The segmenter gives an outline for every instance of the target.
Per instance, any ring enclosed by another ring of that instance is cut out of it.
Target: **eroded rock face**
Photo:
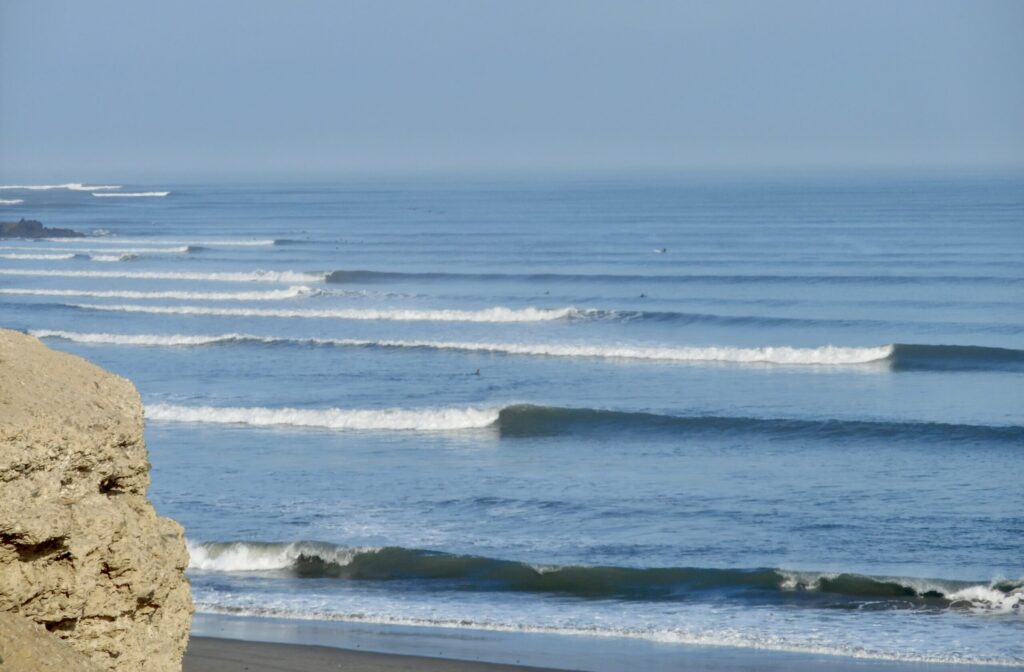
[[[143,436],[143,405],[132,384],[79,358],[49,350],[33,337],[0,329],[0,611],[14,612],[44,627],[90,658],[101,670],[180,670],[192,613],[191,595],[184,573],[188,560],[182,527],[170,519],[159,518],[144,496],[149,483],[149,466]]]

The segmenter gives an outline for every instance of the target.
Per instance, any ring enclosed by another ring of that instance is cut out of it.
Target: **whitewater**
[[[640,645],[671,669],[696,645],[783,652],[808,670],[832,655],[860,660],[1024,667],[1024,572],[1019,492],[1024,440],[1024,312],[1020,302],[1024,184],[1014,176],[932,177],[617,180],[356,180],[325,184],[202,185],[75,182],[31,185],[11,178],[3,212],[84,233],[84,237],[1,242],[0,309],[4,324],[132,380],[143,399],[154,505],[186,528],[198,628],[302,620],[342,628],[486,642],[493,631],[602,653],[617,661]]]

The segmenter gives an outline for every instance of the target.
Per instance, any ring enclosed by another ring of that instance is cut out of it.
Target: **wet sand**
[[[546,672],[544,668],[436,658],[357,651],[318,646],[270,643],[199,637],[192,637],[184,661],[183,672],[321,672],[327,670],[343,670],[349,672]]]

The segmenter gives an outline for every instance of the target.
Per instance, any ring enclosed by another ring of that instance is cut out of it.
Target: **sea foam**
[[[145,406],[146,416],[149,420],[221,424],[241,424],[259,426],[289,426],[344,430],[389,430],[442,431],[488,427],[495,423],[499,415],[498,408],[375,409],[304,409],[288,408],[185,406],[157,404]]]
[[[531,322],[557,320],[586,313],[575,308],[544,309],[534,308],[513,309],[504,307],[496,307],[478,310],[425,310],[403,309],[285,309],[231,308],[196,306],[156,306],[125,304],[70,304],[77,309],[137,313],[223,316],[286,318],[410,321],[477,322]]]
[[[71,297],[81,296],[99,298],[158,299],[193,300],[228,301],[269,301],[316,295],[320,291],[307,286],[292,286],[287,289],[279,290],[240,292],[198,292],[176,291],[100,290],[95,291],[70,289],[0,288],[0,295],[31,296]],[[54,334],[60,333],[68,340],[76,340],[75,335],[70,332],[54,332]],[[101,335],[111,338],[118,336],[111,334]]]
[[[130,344],[162,346],[242,342],[350,347],[410,348],[537,356],[649,360],[687,362],[759,363],[791,365],[856,365],[885,360],[893,354],[894,345],[859,347],[824,346],[812,348],[778,347],[741,348],[724,346],[643,346],[522,343],[494,343],[414,340],[385,340],[294,338],[232,333],[216,335],[132,335]],[[116,344],[129,344],[121,334],[97,334],[62,331],[35,331],[35,335],[42,337],[58,337],[73,341]]]
[[[325,274],[288,271],[221,272],[202,273],[198,272],[101,271],[80,271],[57,269],[22,270],[18,269],[0,269],[0,275],[46,277],[83,277],[106,278],[174,280],[208,281],[219,282],[236,282],[293,283],[322,282]]]
[[[0,190],[24,190],[41,191],[63,189],[74,191],[103,191],[120,189],[121,185],[85,185],[81,183],[64,183],[62,184],[34,185],[0,185]]]
[[[93,193],[93,197],[127,198],[150,197],[165,197],[169,195],[170,191],[153,191],[149,192],[124,192],[102,193]]]

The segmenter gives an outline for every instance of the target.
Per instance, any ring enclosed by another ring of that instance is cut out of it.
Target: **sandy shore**
[[[268,643],[201,637],[192,637],[184,659],[183,672],[322,672],[328,670],[342,670],[352,672],[544,672],[544,668],[425,657],[367,652],[317,646]]]
[[[648,672],[835,672],[992,672],[995,668],[986,665],[910,662],[726,647],[664,644],[628,638],[578,637],[537,633],[508,633],[477,630],[259,618],[208,614],[196,613],[190,643],[184,659],[184,672],[307,672],[329,670],[357,672],[387,672],[407,670],[473,672],[584,670],[588,672],[615,672],[637,670]]]

